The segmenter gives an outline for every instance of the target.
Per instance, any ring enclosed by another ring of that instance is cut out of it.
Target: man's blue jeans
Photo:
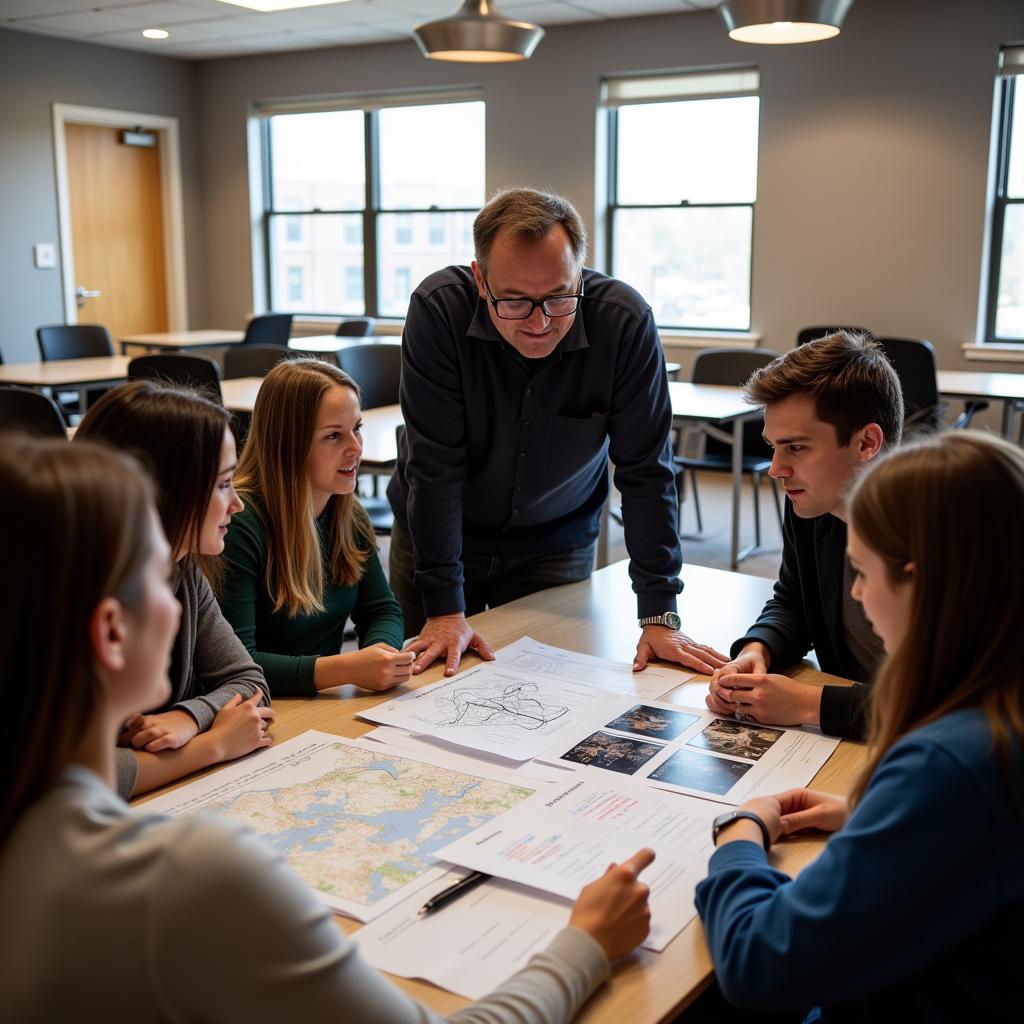
[[[509,558],[463,552],[464,590],[467,616],[549,588],[587,579],[593,570],[596,541],[579,548],[545,555],[526,555]],[[391,536],[389,566],[390,585],[403,610],[406,639],[418,635],[425,621],[421,596],[413,586],[414,566],[411,539],[406,529],[396,519]]]

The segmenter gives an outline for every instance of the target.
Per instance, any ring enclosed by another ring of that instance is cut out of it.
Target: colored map
[[[261,777],[258,788],[242,788],[225,799],[206,801],[202,810],[220,814],[256,832],[285,857],[291,867],[334,908],[365,920],[376,915],[375,906],[436,867],[434,851],[465,835],[534,794],[533,790],[399,756],[383,748],[380,753],[343,742],[325,744],[311,754],[319,772],[310,780],[272,787],[273,777]]]

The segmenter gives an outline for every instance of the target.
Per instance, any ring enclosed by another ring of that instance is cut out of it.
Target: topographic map
[[[533,795],[535,789],[466,773],[397,754],[382,745],[378,751],[321,733],[308,733],[267,752],[262,769],[187,798],[187,787],[170,795],[179,798],[176,806],[163,808],[173,814],[199,810],[219,814],[251,829],[280,852],[300,877],[334,909],[366,921],[388,908],[404,887],[442,874],[432,853]]]

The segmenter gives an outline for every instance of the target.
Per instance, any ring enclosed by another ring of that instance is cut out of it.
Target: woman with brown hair
[[[355,493],[362,447],[359,390],[354,380],[338,368],[316,359],[280,361],[263,380],[255,405],[249,434],[238,466],[236,485],[247,505],[236,517],[226,542],[223,580],[217,591],[224,614],[263,671],[275,696],[313,696],[320,690],[349,683],[381,691],[408,680],[414,655],[402,651],[403,631],[401,612],[381,569],[372,526]],[[351,617],[359,639],[359,651],[340,653],[344,626]]]
[[[168,668],[181,611],[168,584],[176,563],[153,508],[151,487],[130,460],[98,445],[9,438],[0,439],[0,528],[17,541],[5,554],[12,577],[0,592],[0,693],[5,713],[0,753],[4,780],[0,801],[0,948],[4,949],[0,989],[4,1018],[24,1024],[83,1018],[117,1024],[141,1019],[270,1023],[300,1015],[308,1022],[350,1020],[370,1024],[436,1024],[439,1018],[370,969],[312,892],[253,834],[208,815],[171,818],[142,809],[133,811],[113,793],[115,737],[126,718],[169,697]],[[609,960],[629,952],[648,932],[647,888],[636,877],[654,856],[644,850],[585,888],[549,947],[490,995],[447,1018],[465,1024],[565,1024],[609,974]]]
[[[986,1021],[1017,1019],[1024,996],[1019,965],[1024,949],[1019,924],[1024,908],[1024,628],[1024,451],[989,435],[958,431],[888,454],[860,480],[851,497],[848,551],[855,575],[852,591],[887,651],[872,696],[868,762],[851,800],[802,789],[752,801],[715,821],[718,847],[696,895],[720,985],[730,1003],[764,1012],[816,1008],[808,1021]],[[805,828],[835,832],[819,859],[793,880],[769,866],[764,844]]]
[[[137,795],[212,764],[234,759],[271,743],[266,730],[273,717],[266,681],[221,614],[200,561],[221,554],[229,522],[242,506],[231,484],[236,458],[229,413],[220,405],[198,393],[152,381],[139,380],[111,390],[90,408],[78,429],[75,442],[98,441],[138,456],[154,479],[162,525],[173,552],[175,596],[184,610],[171,661],[172,694],[162,704],[130,718],[120,732],[117,760],[118,791],[124,796]]]

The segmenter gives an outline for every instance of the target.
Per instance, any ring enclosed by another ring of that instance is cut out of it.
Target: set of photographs
[[[729,792],[784,734],[783,730],[716,717],[645,776],[650,780],[722,796]],[[700,720],[702,716],[645,704],[637,704],[575,744],[558,759],[632,776],[665,751],[666,746]]]

